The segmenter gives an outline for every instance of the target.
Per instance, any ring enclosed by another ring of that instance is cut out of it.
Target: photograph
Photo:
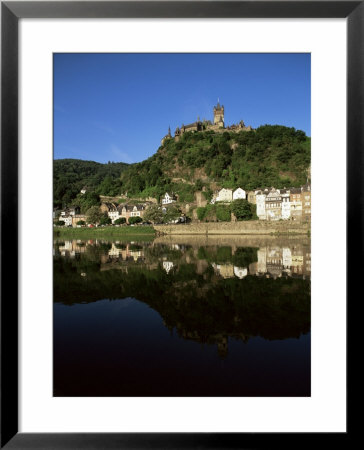
[[[53,345],[53,397],[311,397],[311,53],[53,53],[53,215]]]

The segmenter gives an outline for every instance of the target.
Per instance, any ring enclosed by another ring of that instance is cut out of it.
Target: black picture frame
[[[90,2],[4,1],[1,6],[1,282],[1,448],[18,449],[68,449],[185,448],[255,448],[276,446],[295,448],[308,444],[310,439],[315,439],[315,443],[327,443],[328,438],[334,438],[336,443],[345,449],[352,434],[349,406],[347,418],[348,425],[346,433],[301,433],[112,433],[36,433],[18,433],[18,249],[18,121],[18,21],[22,18],[228,18],[232,17],[255,18],[347,18],[347,232],[347,300],[357,290],[364,262],[359,261],[363,248],[363,192],[364,104],[364,1],[195,1],[191,2],[179,1],[130,1],[120,2],[94,1]]]

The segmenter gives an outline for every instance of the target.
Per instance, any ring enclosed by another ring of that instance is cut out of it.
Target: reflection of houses
[[[131,243],[123,244],[116,242],[117,243],[112,243],[111,247],[108,252],[108,256],[111,258],[116,258],[120,260],[127,261],[133,260],[131,261],[137,262],[144,259],[144,252],[142,248],[134,248],[134,244]]]
[[[71,240],[69,241],[65,241],[62,245],[58,245],[58,250],[62,256],[74,258],[77,255],[85,252],[86,250],[86,246],[83,241],[79,240]]]
[[[174,263],[170,261],[163,261],[163,268],[166,272],[168,274],[173,267],[174,265]]]
[[[292,254],[290,248],[286,247],[283,247],[282,250],[282,263],[285,269],[286,268],[290,268],[292,264]]]
[[[283,275],[298,276],[310,276],[311,270],[311,255],[307,249],[305,251],[303,245],[293,245],[290,247],[261,247],[257,252],[258,259],[256,273],[258,275],[269,275],[275,278]]]
[[[248,270],[249,269],[245,268],[234,266],[234,275],[239,278],[241,279],[245,278],[248,274]]]
[[[257,252],[257,256],[258,260],[257,265],[257,273],[260,274],[264,274],[267,272],[266,259],[267,255],[266,248],[262,247],[264,248],[259,248]]]
[[[234,277],[234,266],[231,264],[220,264],[212,263],[212,267],[214,268],[215,272],[224,278],[230,278]]]

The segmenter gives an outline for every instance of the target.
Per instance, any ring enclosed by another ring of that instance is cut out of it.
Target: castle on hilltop
[[[212,131],[217,132],[231,131],[235,132],[246,131],[251,131],[254,129],[250,126],[245,126],[243,119],[237,124],[225,127],[224,118],[224,106],[219,104],[219,100],[217,104],[213,109],[213,122],[205,119],[201,121],[198,116],[197,121],[187,125],[182,124],[182,126],[176,128],[174,136],[175,140],[179,141],[178,140],[181,135],[186,132]],[[167,136],[166,134],[161,141],[161,146],[168,139],[172,138],[170,127],[169,127]]]

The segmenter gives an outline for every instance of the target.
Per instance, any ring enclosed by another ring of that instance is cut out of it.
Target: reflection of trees
[[[241,280],[237,278],[222,279],[216,275],[210,265],[198,270],[195,263],[186,264],[182,262],[167,274],[161,262],[152,270],[130,265],[121,270],[112,270],[100,271],[100,263],[83,256],[80,261],[56,257],[54,263],[54,301],[70,304],[95,301],[106,298],[113,299],[133,297],[148,304],[161,315],[167,328],[176,330],[181,337],[204,343],[218,344],[219,354],[223,357],[227,351],[227,339],[231,337],[246,340],[253,336],[260,336],[266,339],[281,339],[297,337],[310,330],[310,284],[307,280],[287,278],[270,279],[248,276]],[[238,258],[243,258],[246,264],[257,250],[253,249],[247,252],[235,252]],[[219,257],[228,255],[226,248]],[[81,272],[87,275],[81,277]]]

